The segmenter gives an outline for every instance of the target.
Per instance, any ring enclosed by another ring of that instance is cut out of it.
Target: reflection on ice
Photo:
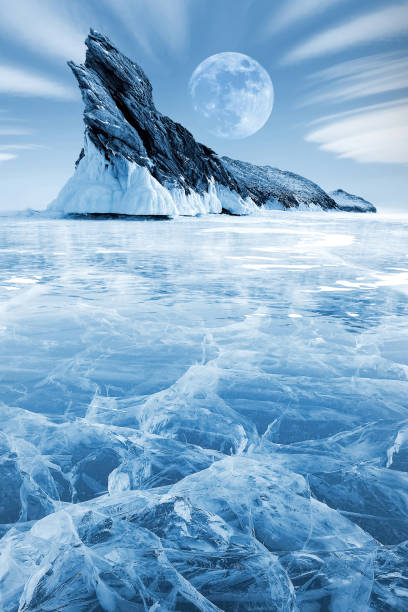
[[[257,218],[210,217],[135,224],[124,220],[6,220],[0,230],[0,338],[2,361],[0,383],[0,609],[7,612],[67,609],[83,610],[272,611],[406,611],[408,599],[408,362],[406,238],[408,219],[277,212]]]
[[[350,291],[353,289],[349,287],[337,286],[329,286],[323,285],[318,288],[320,292],[333,292]],[[343,282],[339,283],[337,284],[343,284],[341,283]]]

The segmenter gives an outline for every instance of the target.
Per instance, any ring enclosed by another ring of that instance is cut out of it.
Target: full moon
[[[200,116],[205,128],[220,138],[242,139],[254,134],[266,123],[272,111],[274,99],[274,91],[271,79],[266,70],[254,59],[244,54],[233,52],[224,52],[209,57],[199,64],[192,74],[189,84],[189,88],[195,110]]]

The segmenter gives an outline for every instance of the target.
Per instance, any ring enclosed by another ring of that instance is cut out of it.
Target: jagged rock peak
[[[120,52],[111,42],[107,37],[91,29],[89,34],[85,42],[87,49],[86,54],[85,67],[95,72],[103,82],[105,86],[113,97],[118,93],[132,95],[145,104],[154,108],[151,83],[141,67]]]
[[[152,87],[142,68],[124,55],[104,36],[92,30],[86,40],[87,51],[85,64],[81,66],[69,61],[69,65],[78,81],[85,106],[84,118],[87,134],[92,142],[105,156],[109,162],[113,156],[121,155],[141,166],[147,167],[153,176],[163,185],[202,192],[207,189],[209,180],[213,178],[219,184],[230,187],[239,193],[239,187],[231,176],[225,170],[222,163],[212,150],[196,142],[188,130],[156,110],[153,102]]]

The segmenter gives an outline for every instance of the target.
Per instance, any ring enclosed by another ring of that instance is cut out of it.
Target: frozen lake
[[[278,212],[262,217],[213,216],[160,221],[65,219],[0,219],[0,449],[0,610],[33,610],[73,610],[204,610],[322,611],[407,610],[408,599],[408,216]]]

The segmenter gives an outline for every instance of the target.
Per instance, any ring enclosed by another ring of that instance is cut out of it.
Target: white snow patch
[[[216,184],[212,179],[209,183],[208,190],[202,194],[195,192],[187,194],[181,189],[169,189],[159,183],[146,168],[121,157],[109,164],[89,139],[85,138],[85,154],[79,163],[75,172],[49,207],[47,211],[57,215],[98,213],[103,214],[119,214],[174,217],[180,215],[195,216],[199,215],[221,213],[223,208],[234,214],[243,215],[259,213],[259,209],[251,199],[244,200],[236,193]]]

